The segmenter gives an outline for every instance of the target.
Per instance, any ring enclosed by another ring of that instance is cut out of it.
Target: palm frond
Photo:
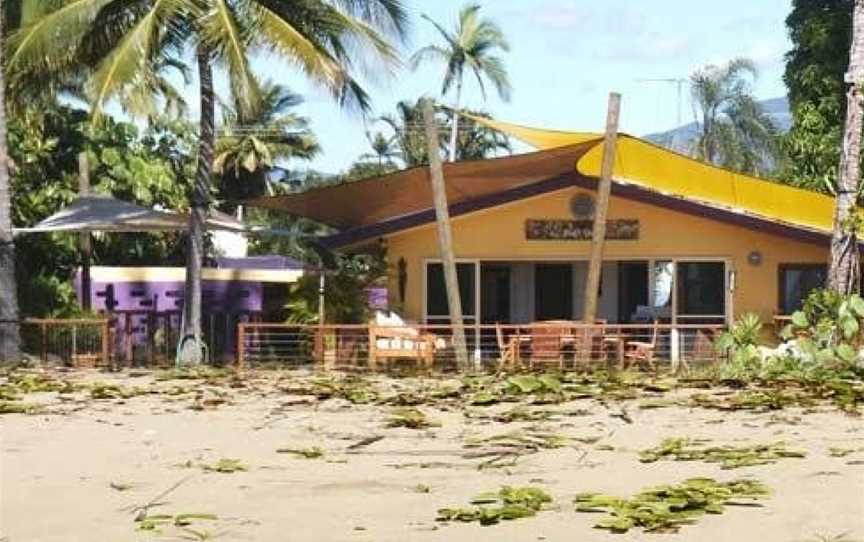
[[[228,0],[211,0],[209,9],[204,15],[200,23],[201,39],[205,46],[212,51],[226,66],[229,76],[232,92],[244,109],[251,109],[258,98],[258,86],[250,67],[247,55],[252,39],[252,31],[244,22],[248,20],[242,12],[243,3],[229,4]],[[238,15],[237,10],[242,10]]]

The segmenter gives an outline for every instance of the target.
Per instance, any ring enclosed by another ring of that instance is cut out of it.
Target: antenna
[[[685,78],[642,78],[640,79],[636,79],[637,82],[644,83],[662,83],[675,85],[677,93],[677,126],[680,127],[683,121],[682,113],[683,95],[683,87],[689,80]]]

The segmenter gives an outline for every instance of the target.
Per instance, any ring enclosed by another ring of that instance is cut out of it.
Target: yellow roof
[[[618,137],[614,175],[615,182],[632,184],[670,196],[689,199],[712,206],[824,233],[832,231],[834,207],[833,197],[737,173],[707,164],[631,136],[622,134]],[[595,146],[577,161],[576,170],[586,176],[599,177],[603,151],[602,134],[593,133],[557,131],[533,128],[471,116],[475,121],[520,140],[540,150],[550,149],[595,140]]]

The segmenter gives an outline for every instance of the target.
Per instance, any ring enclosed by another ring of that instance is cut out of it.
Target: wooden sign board
[[[587,241],[592,240],[593,220],[575,220],[557,219],[553,220],[529,219],[525,223],[526,240],[564,240]],[[639,240],[639,220],[633,219],[617,219],[607,221],[606,234],[606,240]]]

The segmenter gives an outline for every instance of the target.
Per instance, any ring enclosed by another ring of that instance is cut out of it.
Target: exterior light
[[[749,253],[747,257],[748,263],[752,266],[757,267],[761,265],[763,261],[763,256],[760,251],[756,250]]]

